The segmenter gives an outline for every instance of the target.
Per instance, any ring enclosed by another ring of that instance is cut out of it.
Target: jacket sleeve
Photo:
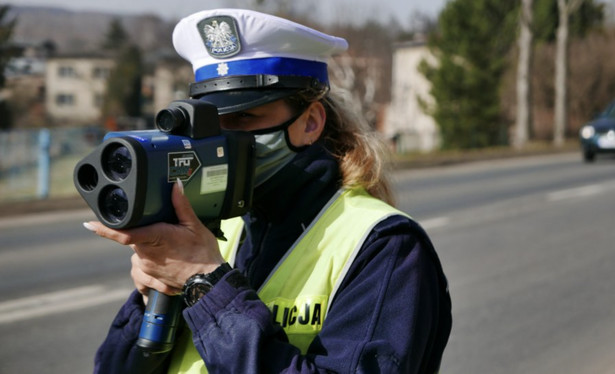
[[[395,216],[380,223],[370,234],[336,295],[321,331],[305,355],[289,343],[281,327],[273,322],[269,311],[236,269],[228,274],[204,297],[194,306],[184,310],[184,316],[193,334],[194,344],[206,363],[210,373],[286,373],[351,372],[420,373],[437,372],[451,328],[451,306],[446,281],[439,261],[427,236],[417,224],[405,217]]]
[[[167,361],[168,354],[154,354],[147,356],[137,348],[136,344],[144,314],[144,307],[141,295],[135,290],[119,311],[109,329],[107,337],[96,353],[94,367],[94,374],[106,374],[110,373],[117,374],[149,374],[166,373]]]

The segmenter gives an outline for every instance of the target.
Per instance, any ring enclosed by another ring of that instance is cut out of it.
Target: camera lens
[[[103,191],[99,197],[100,212],[106,220],[112,223],[120,223],[125,219],[128,212],[128,199],[124,190],[115,186],[109,186]]]
[[[102,165],[107,177],[116,182],[126,179],[130,172],[132,167],[132,158],[130,152],[127,147],[118,143],[113,143],[104,150],[102,158]]]
[[[77,173],[77,177],[78,183],[81,188],[86,191],[93,191],[98,184],[98,174],[96,170],[93,165],[87,164],[83,164],[79,169]]]
[[[156,116],[155,122],[160,131],[164,132],[169,133],[176,129],[180,128],[184,123],[186,119],[183,111],[179,108],[168,108],[160,111]]]

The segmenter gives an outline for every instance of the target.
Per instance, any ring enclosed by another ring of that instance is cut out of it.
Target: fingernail
[[[177,178],[177,183],[179,188],[182,195],[184,195],[184,190],[183,181],[182,183],[181,179]]]
[[[90,231],[95,232],[96,230],[94,226],[87,222],[84,222],[83,225],[86,229]]]

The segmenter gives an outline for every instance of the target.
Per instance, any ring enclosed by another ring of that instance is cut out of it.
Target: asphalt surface
[[[584,164],[577,152],[556,155],[495,160],[399,171],[394,174],[399,207],[408,212],[424,226],[433,240],[448,278],[453,302],[453,330],[442,364],[442,373],[613,373],[615,366],[615,294],[610,290],[615,282],[615,215],[615,159],[601,158],[594,164]],[[94,215],[88,210],[77,207],[69,210],[50,209],[34,214],[11,214],[0,219],[0,373],[74,373],[91,372],[94,353],[104,336],[112,319],[132,288],[129,273],[130,250],[96,237],[80,225]]]

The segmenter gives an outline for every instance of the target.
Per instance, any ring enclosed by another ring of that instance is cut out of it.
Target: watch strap
[[[232,270],[232,267],[227,263],[223,263],[217,268],[212,272],[208,274],[205,274],[204,277],[213,285],[214,285],[226,274]]]

